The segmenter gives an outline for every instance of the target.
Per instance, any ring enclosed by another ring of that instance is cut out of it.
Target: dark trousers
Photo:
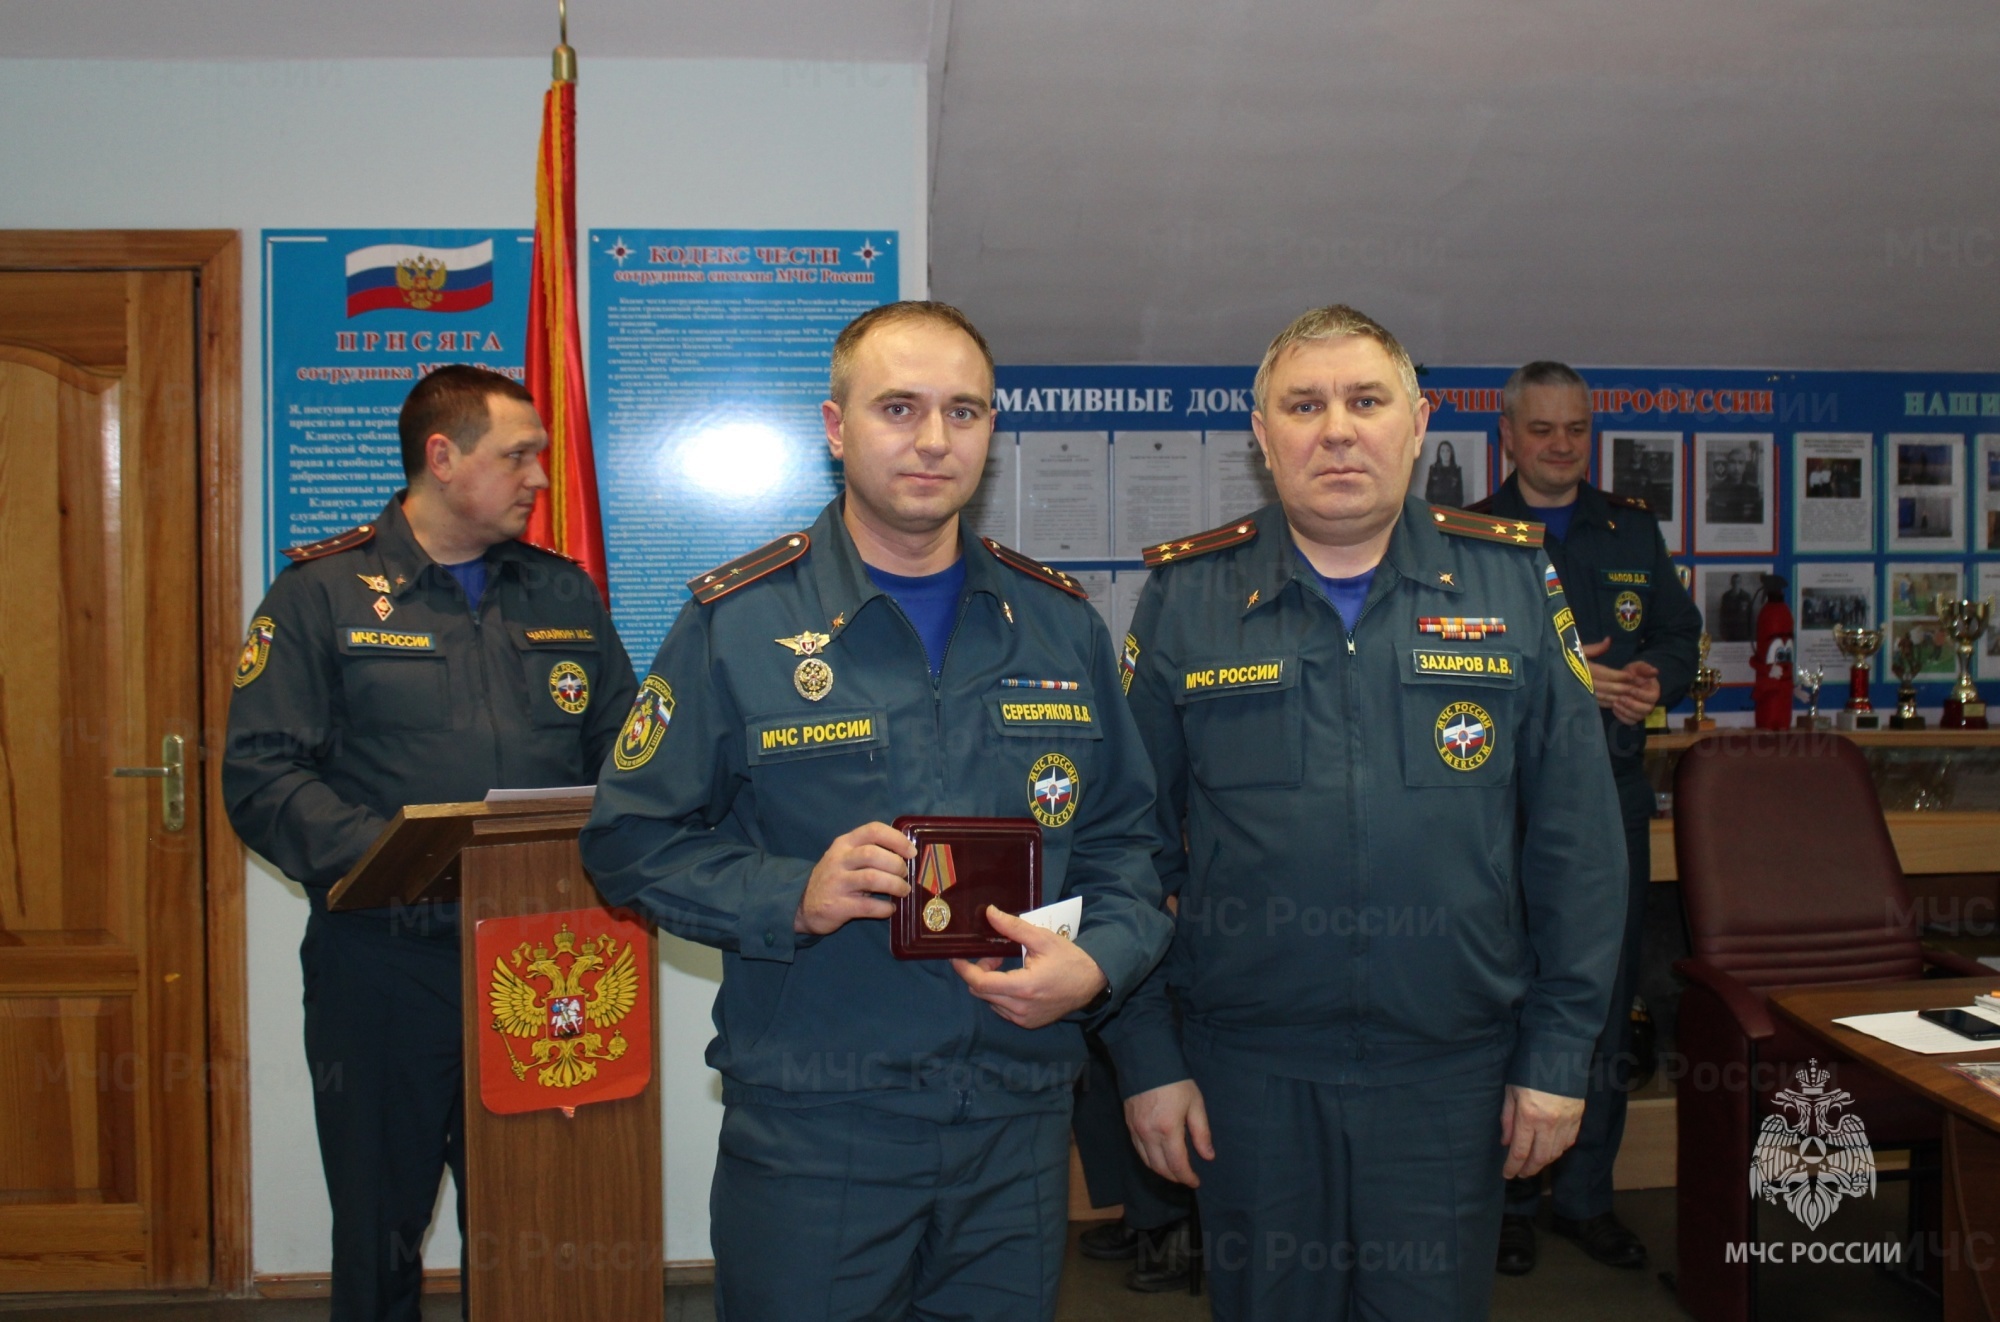
[[[332,1318],[337,1322],[416,1322],[420,1315],[422,1248],[446,1165],[453,1171],[459,1192],[458,1219],[463,1234],[465,1207],[460,961],[457,941],[403,931],[371,916],[312,915],[302,947],[306,1055],[313,1078],[317,1132],[333,1217]]]
[[[845,1103],[807,1108],[736,1104],[725,1111],[711,1196],[711,1236],[716,1259],[716,1315],[724,1322],[820,1322],[909,1319],[961,1322],[1029,1322],[1052,1319],[1067,1236],[1067,1109],[1007,1118],[942,1123]]]
[[[1626,916],[1618,969],[1606,1023],[1599,1037],[1591,1065],[1585,1108],[1576,1144],[1554,1164],[1551,1175],[1555,1214],[1580,1220],[1612,1211],[1613,1171],[1625,1128],[1629,1085],[1634,1073],[1631,1012],[1647,920],[1650,879],[1650,825],[1654,808],[1653,791],[1642,775],[1620,774],[1617,784],[1624,827],[1629,869]],[[1533,1216],[1540,1202],[1542,1176],[1508,1181],[1506,1212]]]
[[[1332,1085],[1291,1079],[1193,1057],[1190,1062],[1211,1122],[1217,1160],[1194,1159],[1215,1322],[1340,1322],[1384,1319],[1475,1322],[1488,1316],[1500,1220],[1505,1149],[1499,1143],[1503,1090],[1501,1069],[1401,1085]]]
[[[1091,1056],[1077,1091],[1072,1127],[1091,1203],[1096,1208],[1122,1205],[1125,1224],[1139,1230],[1156,1230],[1188,1218],[1192,1204],[1192,1190],[1152,1173],[1139,1156],[1125,1121],[1114,1067],[1100,1041],[1093,1034],[1087,1035]]]

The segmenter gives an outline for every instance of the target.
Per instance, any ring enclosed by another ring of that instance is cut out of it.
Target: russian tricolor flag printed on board
[[[459,249],[439,249],[400,244],[381,244],[354,250],[346,255],[347,316],[351,318],[371,311],[390,309],[456,313],[486,305],[493,301],[493,242],[489,240]]]

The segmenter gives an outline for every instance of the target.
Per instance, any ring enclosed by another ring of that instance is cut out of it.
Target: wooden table
[[[1865,1014],[1969,1004],[1974,994],[2000,987],[2000,971],[1993,978],[1941,979],[1882,986],[1800,991],[1771,998],[1777,1015],[1944,1110],[1944,1319],[1948,1322],[1995,1322],[2000,1319],[2000,1098],[1946,1068],[1946,1064],[1965,1060],[2000,1061],[2000,1049],[1980,1049],[1968,1039],[1966,1052],[1947,1056],[1920,1055],[1833,1023],[1833,1019]]]

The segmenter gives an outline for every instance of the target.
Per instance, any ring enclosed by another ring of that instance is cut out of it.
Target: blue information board
[[[275,575],[281,548],[319,539],[372,520],[404,482],[396,424],[401,403],[417,379],[439,365],[467,361],[523,380],[532,234],[525,230],[267,230],[263,231],[266,503],[265,581]]]
[[[833,339],[848,322],[869,308],[898,299],[898,237],[894,231],[597,230],[590,232],[589,384],[613,606],[621,635],[637,667],[646,667],[687,597],[685,581],[784,532],[806,527],[838,488],[838,471],[827,450],[819,406],[826,396]]]
[[[1749,640],[1722,636],[1727,593],[1757,588],[1766,570],[1785,576],[1799,628],[1801,665],[1823,664],[1831,706],[1846,701],[1846,665],[1830,647],[1833,623],[1880,623],[1888,636],[1936,637],[1930,594],[1944,588],[1979,597],[2000,591],[2000,374],[1581,368],[1594,393],[1593,483],[1648,498],[1664,529],[1737,681],[1710,703],[1720,711],[1748,708]],[[1207,489],[1183,492],[1179,505],[1205,518],[1158,530],[1154,540],[1226,522],[1262,499],[1247,476],[1256,463],[1249,437],[1253,367],[1003,366],[998,372],[999,446],[1018,446],[1014,460],[989,467],[989,473],[1021,475],[1005,522],[988,527],[1067,569],[1119,585],[1121,615],[1130,616],[1125,583],[1144,583],[1122,503],[1168,510],[1157,479],[1162,465],[1120,462],[1177,443],[1202,452],[1185,467]],[[1422,496],[1440,438],[1457,449],[1445,488],[1475,499],[1506,476],[1498,432],[1500,396],[1510,368],[1420,367],[1432,433],[1413,483]],[[1059,436],[1065,448],[1102,446],[1100,488],[1109,504],[1087,552],[1058,555],[1037,544],[1034,443]],[[1943,698],[1952,662],[1938,656],[1920,693],[1930,706]],[[2000,679],[2000,630],[1980,640],[1979,673]],[[1877,707],[1893,698],[1884,643],[1875,665]]]

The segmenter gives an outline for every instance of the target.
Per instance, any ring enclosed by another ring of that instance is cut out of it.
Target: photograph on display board
[[[1892,552],[1932,552],[1964,550],[1965,541],[1960,521],[1964,506],[1963,437],[1956,435],[1891,435],[1886,438],[1885,453],[1886,478],[1891,494],[1886,503],[1886,549]]]
[[[1978,493],[1976,535],[1976,550],[2000,553],[2000,435],[1985,434],[1977,437],[1974,483]]]
[[[1822,667],[1831,682],[1845,682],[1850,664],[1833,639],[1836,626],[1875,628],[1880,621],[1875,609],[1876,569],[1874,562],[1837,562],[1801,561],[1793,565],[1797,591],[1795,664],[1806,669]],[[1881,664],[1878,652],[1875,665]]]
[[[1695,553],[1707,555],[1753,552],[1776,553],[1777,547],[1773,461],[1774,439],[1770,434],[1696,433],[1694,440],[1695,491],[1693,503]]]
[[[1956,599],[1962,595],[1964,578],[1962,566],[1954,564],[1891,563],[1887,567],[1888,627],[1883,640],[1884,653],[1892,653],[1904,637],[1910,637],[1924,659],[1921,677],[1927,680],[1956,676],[1955,647],[1947,637],[1937,614],[1937,598]]]
[[[1672,432],[1604,431],[1602,438],[1599,470],[1604,490],[1623,496],[1643,499],[1657,519],[1669,553],[1680,554],[1684,549],[1679,495],[1683,481],[1683,458],[1682,433]]]
[[[1734,564],[1696,566],[1694,572],[1694,594],[1711,641],[1710,664],[1719,670],[1724,685],[1745,685],[1752,682],[1756,615],[1766,599],[1762,596],[1765,575],[1773,572],[1772,564]]]
[[[1430,504],[1463,508],[1483,499],[1488,493],[1488,441],[1485,432],[1453,432],[1432,430],[1426,434],[1417,460],[1412,490]]]
[[[1797,433],[1794,438],[1793,513],[1792,530],[1795,552],[1872,552],[1875,548],[1871,451],[1873,436],[1867,433]]]
[[[2000,620],[1990,620],[1987,628],[1979,641],[1977,666],[1981,678],[2000,679]],[[1977,581],[1975,589],[1981,599],[1991,600],[2000,599],[2000,562],[1987,562],[1977,566]]]

